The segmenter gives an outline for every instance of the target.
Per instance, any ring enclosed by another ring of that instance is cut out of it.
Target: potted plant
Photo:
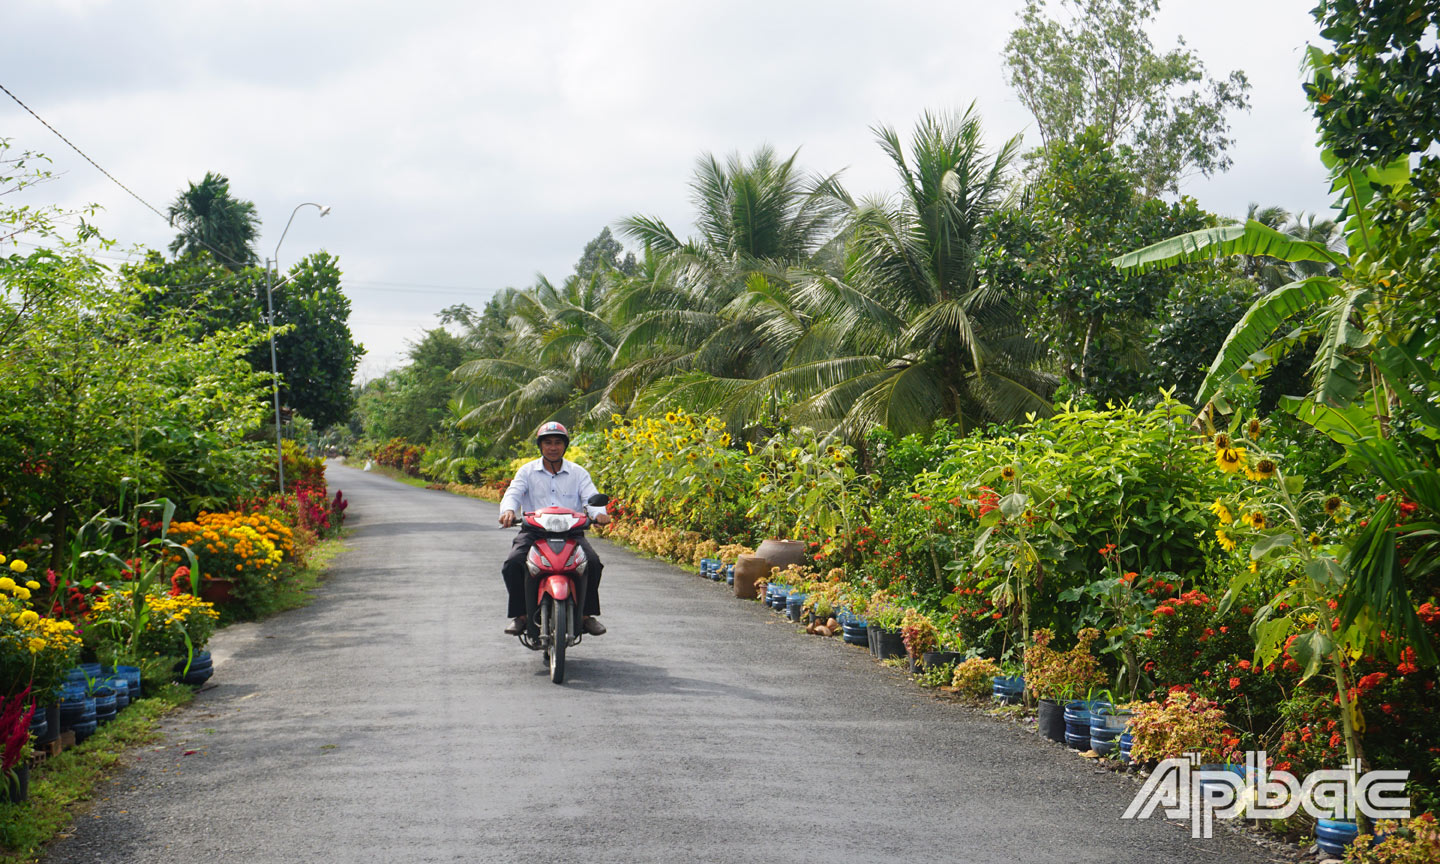
[[[1001,673],[1001,667],[993,660],[981,657],[972,657],[961,662],[956,666],[952,676],[951,687],[959,694],[979,699],[989,697],[994,693],[994,682]]]
[[[933,652],[937,645],[938,634],[932,619],[927,615],[915,609],[906,609],[901,620],[902,641],[909,659],[911,673],[918,672],[923,665],[923,657],[926,652]]]
[[[901,631],[904,614],[904,609],[898,605],[892,597],[882,591],[877,591],[871,597],[867,607],[868,634],[870,639],[872,655],[881,660],[904,656],[906,652]]]
[[[1199,753],[1203,763],[1221,764],[1241,762],[1239,737],[1226,721],[1224,713],[1215,702],[1197,695],[1182,686],[1176,686],[1170,690],[1163,702],[1141,702],[1132,704],[1128,732],[1131,737],[1131,757],[1141,763],[1181,757],[1188,753]]]
[[[935,643],[932,649],[921,654],[921,663],[923,667],[953,666],[959,663],[964,655],[964,642],[963,635],[956,631],[941,631],[937,630]]]
[[[1075,647],[1062,652],[1049,647],[1055,635],[1046,627],[1034,631],[1032,644],[1024,651],[1025,677],[1028,687],[1039,699],[1038,721],[1041,733],[1053,741],[1066,742],[1066,719],[1061,704],[1085,694],[1104,684],[1105,677],[1098,660],[1090,651],[1090,645],[1101,636],[1094,628],[1082,629]],[[1088,743],[1088,713],[1084,718],[1086,728],[1085,737]],[[1073,721],[1079,723],[1078,713]]]

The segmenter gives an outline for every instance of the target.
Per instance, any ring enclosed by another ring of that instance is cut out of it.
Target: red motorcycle
[[[559,684],[564,680],[566,650],[582,642],[583,634],[580,624],[587,585],[586,576],[588,561],[579,541],[591,521],[587,514],[560,507],[547,507],[523,514],[522,530],[534,534],[535,538],[526,558],[526,588],[528,627],[519,634],[520,643],[529,649],[542,651],[552,682]],[[608,496],[596,494],[586,502],[593,507],[604,507],[608,502]]]

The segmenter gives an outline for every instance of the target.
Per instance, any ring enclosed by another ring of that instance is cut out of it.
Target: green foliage
[[[260,229],[260,221],[253,202],[234,198],[230,192],[228,178],[208,171],[200,183],[190,183],[168,208],[168,218],[181,232],[170,245],[169,250],[174,255],[185,257],[203,252],[213,255],[229,270],[238,270],[252,266],[259,261],[252,247]]]
[[[264,456],[260,445],[245,440],[259,426],[264,413],[265,382],[242,359],[255,338],[254,332],[224,331],[196,341],[178,315],[150,321],[138,314],[137,291],[127,281],[112,289],[103,284],[104,271],[85,256],[48,253],[14,272],[15,284],[45,284],[19,318],[11,339],[0,347],[0,453],[20,469],[6,481],[7,497],[0,509],[6,532],[29,531],[24,522],[51,514],[43,532],[56,538],[57,551],[75,513],[96,512],[112,503],[122,477],[135,478],[141,490],[174,494],[187,509],[209,506],[249,488]]]
[[[1157,239],[1203,225],[1207,218],[1188,197],[1172,205],[1140,194],[1138,176],[1123,166],[1123,155],[1103,139],[1097,127],[1075,132],[1072,140],[1053,140],[1039,156],[1040,174],[1031,188],[1029,206],[1013,220],[1029,219],[1044,239],[1022,256],[1030,261],[1027,286],[1038,312],[1036,326],[1043,332],[1065,374],[1099,402],[1122,401],[1137,394],[1142,374],[1149,370],[1149,338],[1161,302],[1172,296],[1178,273],[1122,273],[1109,266],[1108,259],[1145,238]]]
[[[1020,27],[1011,33],[1004,52],[1005,65],[1020,100],[1036,118],[1043,146],[1074,139],[1087,128],[1096,127],[1106,145],[1124,145],[1127,161],[1141,178],[1148,197],[1175,190],[1183,176],[1195,170],[1207,176],[1230,167],[1227,111],[1247,108],[1249,85],[1243,73],[1234,71],[1222,82],[1208,77],[1195,51],[1180,47],[1156,55],[1145,29],[1159,7],[1159,0],[1069,0],[1069,25],[1046,17],[1044,0],[1027,0]]]

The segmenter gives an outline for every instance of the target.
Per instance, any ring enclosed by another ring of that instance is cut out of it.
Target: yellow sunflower
[[[1243,448],[1224,448],[1218,450],[1215,457],[1215,462],[1220,469],[1227,473],[1233,473],[1247,464],[1246,453]]]

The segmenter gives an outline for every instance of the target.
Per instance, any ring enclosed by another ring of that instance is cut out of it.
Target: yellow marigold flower
[[[4,590],[8,591],[13,590],[16,586],[14,580],[8,577],[0,577],[0,590]]]
[[[1,554],[0,555],[0,564],[2,564],[7,560],[5,555]]]
[[[1266,527],[1267,523],[1266,517],[1262,512],[1256,511],[1248,515],[1247,520],[1251,527],[1258,530]]]
[[[30,590],[22,586],[16,586],[13,590],[14,596],[22,600],[30,600],[32,596]]]
[[[1218,467],[1227,473],[1233,473],[1247,464],[1244,448],[1225,448],[1217,451],[1215,461]]]
[[[1233,522],[1233,515],[1226,505],[1218,499],[1209,508],[1217,517],[1222,524],[1228,525]]]
[[[1237,543],[1226,530],[1222,528],[1215,531],[1217,541],[1222,548],[1226,551],[1232,551],[1237,547]]]
[[[27,629],[32,629],[38,624],[40,617],[34,610],[27,610],[20,613],[18,617],[18,623],[23,627]]]
[[[38,590],[42,587],[39,582],[32,580],[25,582],[26,587],[32,590]]]
[[[28,568],[27,564],[22,560],[16,559],[10,562],[9,567],[14,573],[24,573]]]
[[[36,654],[45,649],[48,643],[44,638],[37,637],[33,637],[28,640],[28,649],[31,654]]]

